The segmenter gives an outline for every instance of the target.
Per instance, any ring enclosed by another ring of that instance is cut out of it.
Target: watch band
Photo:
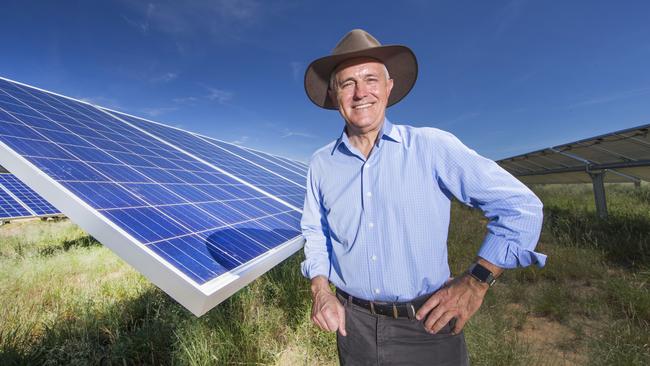
[[[468,271],[470,275],[480,282],[487,283],[490,287],[496,282],[496,278],[490,270],[480,264],[475,262],[470,267]]]

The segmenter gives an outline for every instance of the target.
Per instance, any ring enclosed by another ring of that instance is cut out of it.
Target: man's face
[[[353,132],[366,132],[376,129],[383,122],[388,99],[393,86],[393,79],[387,79],[384,66],[376,60],[369,58],[359,58],[346,61],[335,70],[335,81],[333,86],[334,90],[330,90],[330,98],[337,102],[340,113],[345,120],[349,128],[353,129]]]

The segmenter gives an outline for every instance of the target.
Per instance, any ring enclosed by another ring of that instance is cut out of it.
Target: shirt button
[[[381,293],[380,292],[380,289],[378,288],[377,288],[373,291],[377,294]]]
[[[371,259],[374,261],[378,260],[377,259],[377,256],[376,255],[372,255]]]
[[[371,228],[373,228],[374,227],[374,223],[371,222],[367,225]]]
[[[372,193],[371,192],[367,192],[367,196],[370,197],[372,197]]]

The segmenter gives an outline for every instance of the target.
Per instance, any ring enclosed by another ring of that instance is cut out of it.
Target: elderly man
[[[384,46],[364,30],[352,30],[340,41],[331,55],[315,60],[306,70],[305,87],[308,96],[319,108],[338,109],[346,125],[339,138],[314,153],[310,162],[302,223],[306,258],[302,265],[303,274],[310,279],[313,302],[312,321],[324,331],[337,331],[338,358],[342,364],[408,364],[463,365],[469,362],[462,329],[481,304],[486,293],[503,269],[536,264],[543,267],[546,256],[533,251],[539,236],[542,218],[542,204],[531,191],[492,161],[477,154],[449,133],[433,128],[418,128],[390,123],[385,115],[386,108],[400,101],[413,88],[417,75],[417,59],[409,48],[400,45]],[[475,261],[464,274],[451,280],[447,257],[447,240],[451,196],[468,205],[481,208],[489,219],[488,232]],[[337,288],[333,293],[329,283]]]

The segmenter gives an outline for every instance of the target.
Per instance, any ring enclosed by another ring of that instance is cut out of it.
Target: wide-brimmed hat
[[[391,77],[394,81],[394,85],[388,100],[387,106],[394,105],[407,95],[414,85],[417,78],[418,67],[416,57],[412,50],[405,46],[399,45],[388,45],[382,46],[380,42],[364,30],[354,29],[345,35],[336,46],[330,55],[315,60],[308,67],[305,74],[304,83],[305,90],[311,101],[320,107],[328,109],[338,109],[328,95],[330,76],[339,64],[352,58],[367,57],[377,59],[385,65]]]

